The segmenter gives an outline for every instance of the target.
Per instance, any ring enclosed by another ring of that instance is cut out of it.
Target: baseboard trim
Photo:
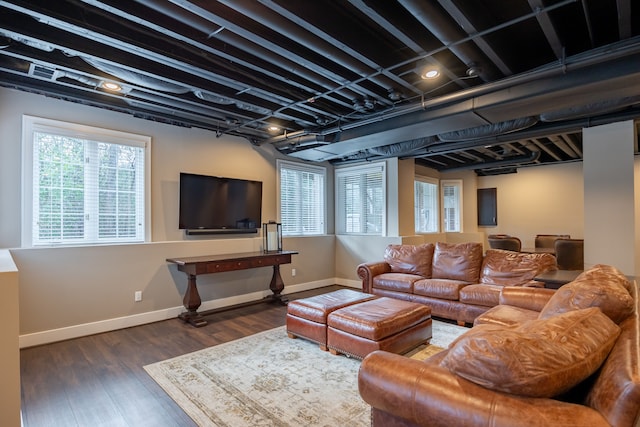
[[[44,331],[19,336],[19,345],[20,349],[106,332],[175,318],[185,310],[183,306],[179,306],[127,316]],[[271,294],[270,290],[257,292],[203,302],[198,311],[205,311],[218,309],[235,305],[258,301],[267,297]],[[361,282],[352,280],[335,278],[286,286],[282,294],[287,294],[320,288],[337,284],[343,286],[359,288]]]

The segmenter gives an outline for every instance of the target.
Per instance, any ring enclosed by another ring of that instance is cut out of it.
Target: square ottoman
[[[383,350],[400,354],[404,353],[424,343],[428,343],[432,337],[432,328],[431,309],[423,304],[383,297],[345,307],[332,312],[327,318],[327,346],[332,354],[343,354],[361,359],[375,350]]]
[[[340,290],[307,298],[290,301],[287,307],[286,324],[287,335],[291,338],[301,337],[310,340],[319,344],[321,349],[327,351],[327,318],[330,313],[338,309],[358,303],[376,298],[376,296],[358,291],[346,289]]]

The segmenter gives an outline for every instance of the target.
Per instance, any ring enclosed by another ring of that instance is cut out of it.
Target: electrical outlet
[[[291,272],[292,276],[296,276],[296,269],[294,268],[292,268]]]
[[[142,300],[142,291],[135,291],[134,296],[134,301],[137,302],[143,301]]]

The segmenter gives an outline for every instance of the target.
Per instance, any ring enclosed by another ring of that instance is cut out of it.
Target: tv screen
[[[179,228],[193,234],[200,232],[223,233],[249,233],[256,232],[261,225],[262,187],[262,182],[257,181],[211,176],[194,174],[182,172],[180,176],[179,215]]]

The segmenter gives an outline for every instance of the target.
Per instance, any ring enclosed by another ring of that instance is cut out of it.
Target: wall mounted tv
[[[179,228],[186,230],[186,234],[220,234],[243,233],[256,233],[261,226],[262,182],[257,181],[202,175],[181,172],[180,176],[179,215]]]

